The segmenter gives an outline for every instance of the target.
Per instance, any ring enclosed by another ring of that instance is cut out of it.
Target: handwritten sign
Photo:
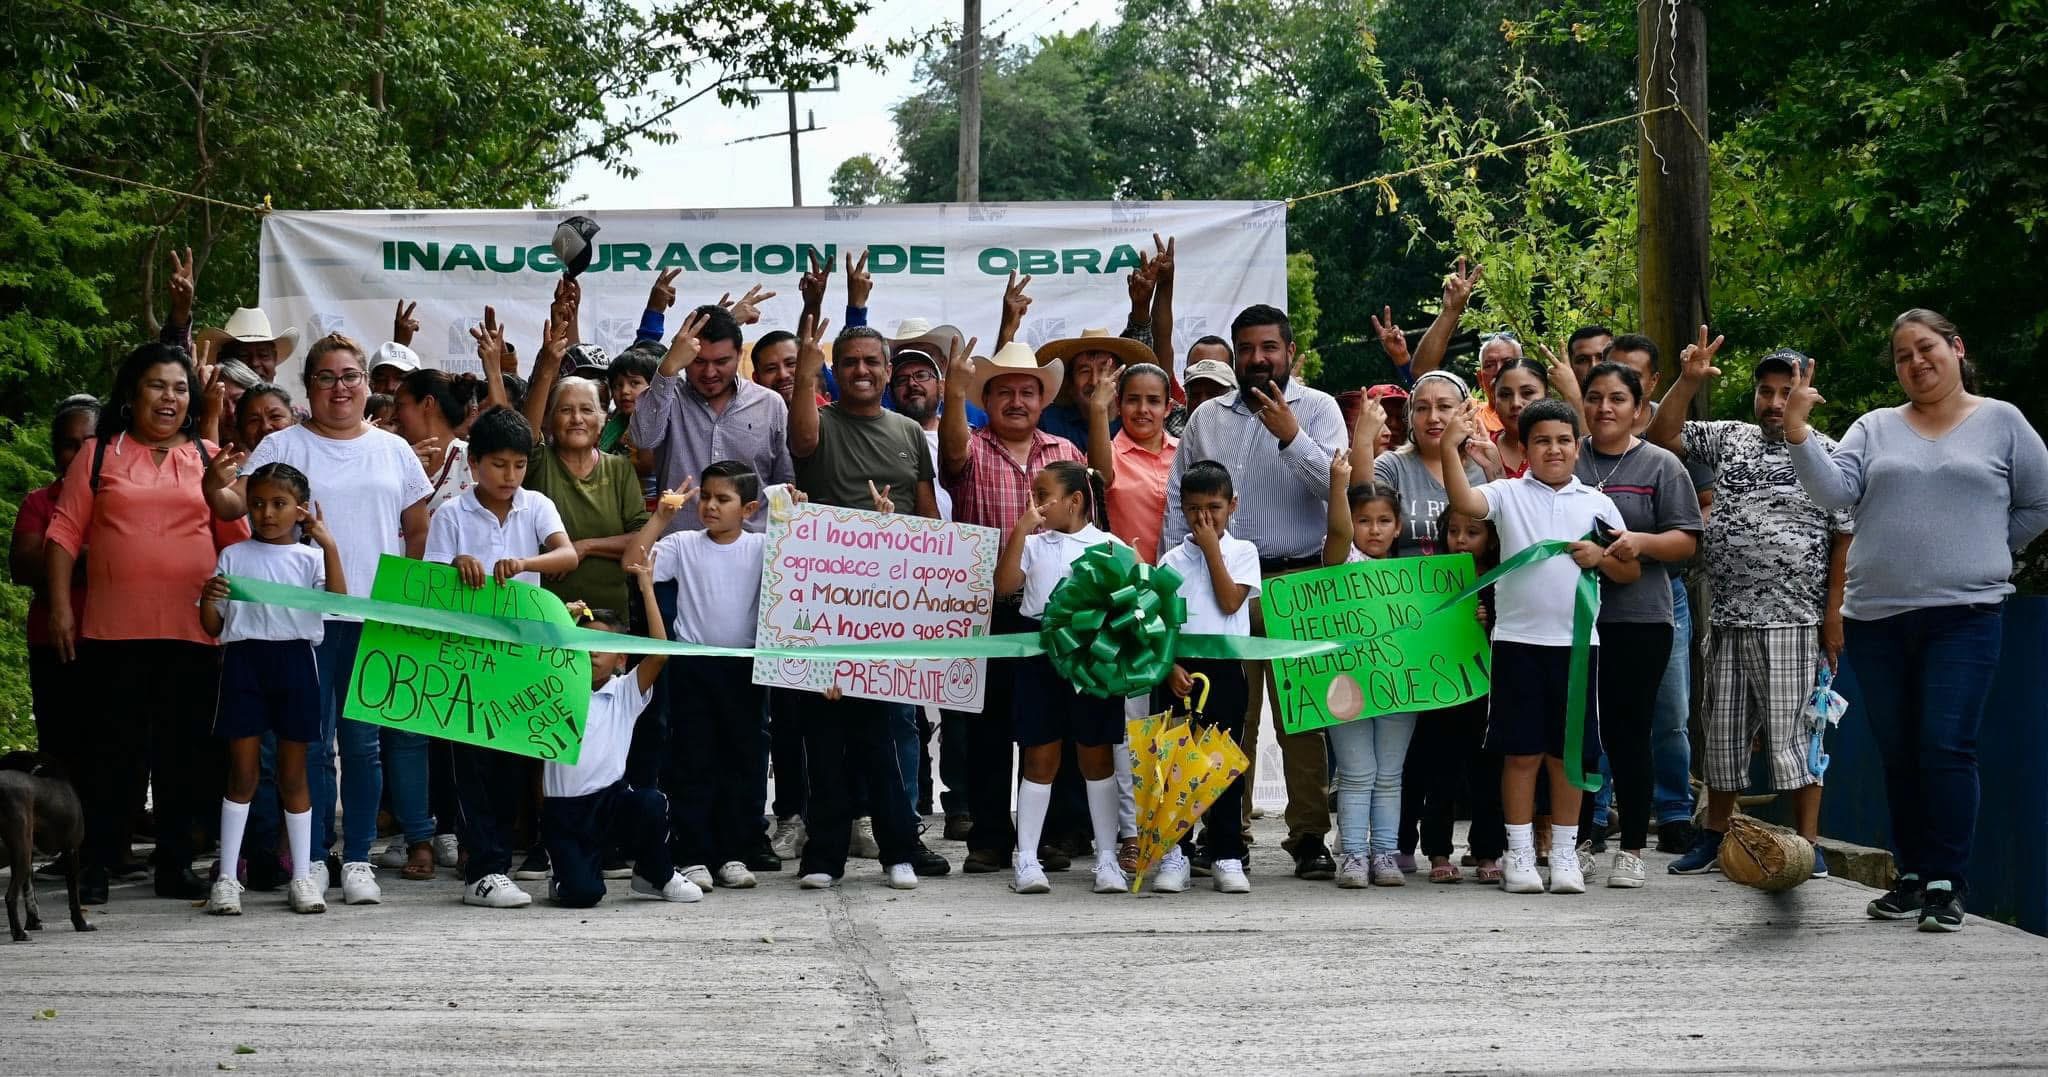
[[[1267,636],[1303,640],[1373,637],[1368,643],[1330,654],[1273,661],[1283,729],[1296,733],[1377,715],[1443,708],[1480,697],[1490,690],[1490,647],[1475,614],[1476,595],[1425,619],[1424,613],[1469,586],[1474,577],[1471,556],[1462,554],[1360,562],[1267,579],[1260,594]]]
[[[587,652],[504,642],[372,621],[365,623],[343,712],[346,717],[450,740],[568,764],[577,762],[590,692],[590,660]],[[574,623],[559,599],[542,589],[518,582],[466,587],[453,567],[385,555],[380,561],[370,597],[411,606],[569,625]]]
[[[760,647],[930,640],[987,635],[993,604],[993,570],[1000,551],[1000,534],[993,529],[916,517],[791,502],[778,490],[771,501],[756,643]],[[818,660],[763,657],[754,659],[753,683],[815,691],[836,685],[844,695],[978,712],[983,705],[988,660],[961,658],[924,660]]]

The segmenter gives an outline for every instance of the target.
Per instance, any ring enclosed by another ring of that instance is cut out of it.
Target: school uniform
[[[586,908],[600,903],[606,891],[602,870],[608,850],[617,848],[634,862],[634,873],[660,890],[674,874],[669,847],[669,803],[660,789],[632,785],[624,776],[635,727],[653,697],[652,689],[642,690],[637,673],[630,671],[614,677],[591,695],[578,762],[571,766],[552,761],[544,763],[541,829],[552,867],[550,896],[563,907]]]
[[[1102,699],[1081,692],[1059,675],[1046,655],[1023,660],[1017,674],[1013,706],[1014,736],[1019,747],[1031,747],[1064,741],[1086,746],[1114,745],[1126,739],[1122,699]],[[1075,532],[1041,531],[1026,538],[1020,566],[1025,576],[1019,612],[1028,623],[1027,631],[1036,632],[1053,590],[1068,576],[1070,565],[1090,548],[1106,542],[1126,545],[1119,539],[1090,524]]]
[[[1245,600],[1235,612],[1225,615],[1217,601],[1206,555],[1190,537],[1161,555],[1159,566],[1179,573],[1183,581],[1178,591],[1187,606],[1182,632],[1249,637],[1251,633],[1251,610],[1262,588],[1258,547],[1225,532],[1218,541],[1231,581],[1250,588]],[[1194,724],[1221,728],[1235,741],[1242,741],[1249,698],[1243,661],[1184,658],[1178,662],[1189,674],[1206,676],[1209,687],[1207,701]],[[1241,775],[1228,785],[1206,812],[1203,842],[1214,859],[1243,861],[1247,851],[1240,824],[1245,776]],[[1153,690],[1152,711],[1165,712],[1180,703],[1163,684]],[[1182,845],[1191,851],[1192,842],[1184,837]],[[1222,821],[1222,826],[1206,823],[1210,819]]]
[[[222,602],[221,662],[218,700],[213,735],[228,740],[272,734],[285,740],[311,744],[321,738],[321,696],[315,649],[324,636],[322,616],[316,612],[230,600]],[[217,574],[319,590],[325,590],[325,554],[317,547],[301,544],[276,544],[250,539],[224,549],[218,557]]]

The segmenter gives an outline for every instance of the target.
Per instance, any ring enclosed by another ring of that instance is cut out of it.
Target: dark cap
[[[1783,372],[1796,377],[1801,369],[1810,368],[1812,361],[1808,356],[1796,350],[1788,348],[1779,348],[1758,360],[1753,371],[1753,379],[1773,371]]]

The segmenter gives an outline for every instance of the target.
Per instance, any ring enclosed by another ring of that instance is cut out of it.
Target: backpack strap
[[[94,453],[90,476],[89,489],[96,496],[99,490],[101,473],[106,452],[108,439],[103,436],[97,438]]]

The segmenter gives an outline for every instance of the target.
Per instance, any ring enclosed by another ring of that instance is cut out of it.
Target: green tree
[[[890,171],[885,163],[870,154],[861,154],[843,161],[833,171],[829,189],[835,205],[847,206],[854,205],[884,204],[901,201],[902,182]]]

